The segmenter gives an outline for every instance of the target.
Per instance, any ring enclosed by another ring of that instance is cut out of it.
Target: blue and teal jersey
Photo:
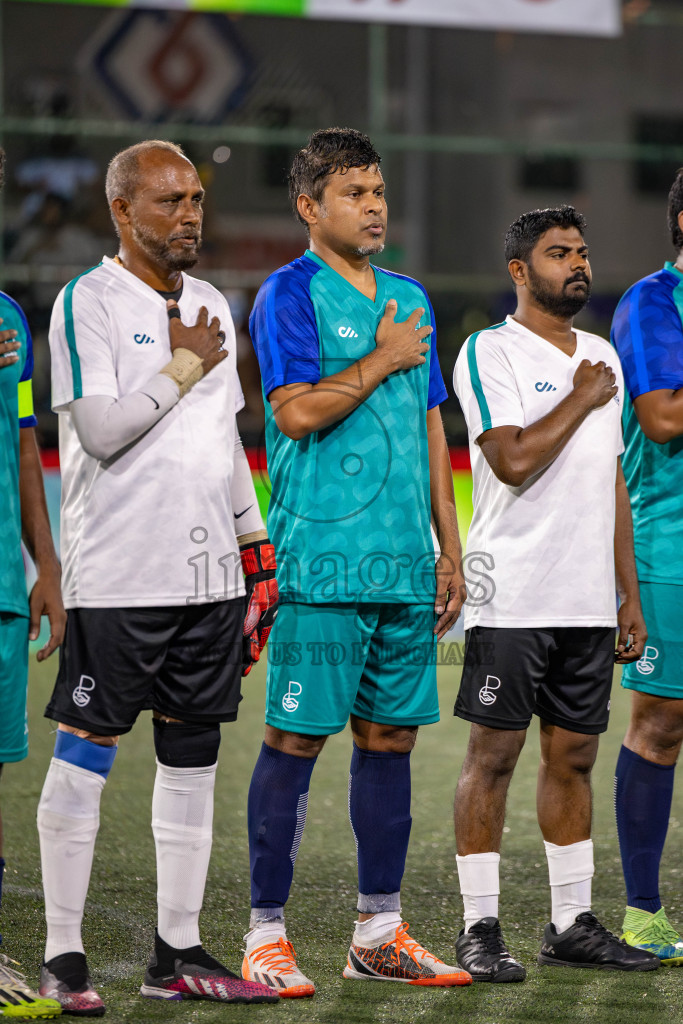
[[[25,574],[21,545],[21,514],[19,490],[19,427],[33,427],[37,423],[33,410],[32,386],[33,354],[31,334],[23,312],[17,303],[0,291],[0,330],[16,329],[21,348],[17,351],[19,361],[0,368],[0,488],[3,506],[3,528],[0,534],[0,611],[28,617],[28,606]]]
[[[632,403],[640,395],[660,389],[678,390],[683,387],[683,274],[667,261],[663,269],[635,283],[621,299],[614,316],[611,339],[618,352],[623,368],[627,395],[624,404],[623,416],[625,449],[623,465],[633,511],[635,546],[639,578],[644,581],[683,584],[683,435],[663,445],[649,440],[640,427]]]
[[[424,603],[432,600],[435,591],[426,413],[447,397],[438,362],[434,331],[425,364],[389,375],[348,417],[296,442],[281,432],[266,400],[266,445],[272,492],[268,517],[269,533],[277,551],[279,584],[284,600],[301,602],[373,602]],[[389,298],[398,301],[397,321],[405,320],[418,306],[426,310],[420,325],[435,324],[433,310],[423,287],[412,279],[374,268],[377,287],[375,301],[365,296],[309,250],[303,256],[270,276],[260,290],[250,319],[250,331],[260,366],[265,397],[282,385],[305,382],[314,384],[355,364],[375,348],[375,334]]]

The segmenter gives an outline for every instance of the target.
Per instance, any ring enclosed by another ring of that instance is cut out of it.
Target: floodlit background
[[[238,326],[240,367],[248,402],[240,426],[248,444],[257,444],[262,422],[259,376],[244,327],[255,292],[270,271],[300,254],[306,239],[289,212],[284,178],[293,152],[315,128],[346,124],[369,132],[384,158],[390,208],[389,246],[377,263],[421,279],[430,291],[438,317],[441,366],[448,386],[459,347],[471,331],[500,320],[513,306],[501,249],[505,229],[522,211],[568,200],[588,217],[595,283],[594,297],[580,324],[606,335],[617,298],[630,283],[661,265],[672,254],[665,223],[666,195],[674,173],[683,162],[683,112],[679,73],[683,39],[682,0],[444,0],[225,0],[223,11],[102,6],[1,0],[0,128],[8,156],[2,232],[2,286],[25,306],[36,340],[36,393],[42,445],[55,445],[55,418],[49,413],[49,372],[46,337],[52,300],[63,283],[116,248],[102,187],[107,162],[116,151],[144,137],[162,136],[180,142],[198,166],[208,190],[203,257],[196,271],[227,292]],[[450,444],[466,443],[463,420],[454,397],[443,408]],[[510,27],[532,24],[553,24],[554,31],[510,31]],[[283,12],[281,17],[241,13],[235,8]],[[408,24],[407,19],[440,19],[443,24]],[[455,27],[454,21],[487,24],[487,28]]]
[[[226,292],[238,327],[238,358],[247,404],[239,427],[252,454],[260,445],[263,415],[259,376],[245,326],[254,295],[268,273],[303,252],[305,237],[288,210],[285,177],[293,153],[316,128],[344,124],[368,131],[383,157],[390,207],[389,245],[377,263],[423,280],[435,304],[442,370],[452,396],[443,406],[462,524],[467,524],[470,491],[464,423],[450,384],[453,362],[468,333],[499,320],[514,307],[501,247],[507,225],[525,210],[570,201],[588,217],[595,295],[579,323],[606,336],[620,293],[673,255],[665,223],[666,194],[683,157],[683,103],[679,81],[683,40],[683,0],[221,0],[192,0],[170,11],[154,0],[147,7],[0,0],[0,130],[8,156],[6,187],[0,198],[0,285],[24,306],[35,339],[35,390],[41,443],[47,452],[56,445],[56,418],[50,412],[47,334],[52,303],[61,285],[117,248],[103,193],[105,167],[115,151],[146,137],[163,137],[182,143],[208,187],[203,256],[196,272]],[[461,992],[353,984],[340,978],[354,918],[355,850],[346,818],[349,735],[331,738],[314,774],[308,820],[287,915],[300,962],[319,986],[315,999],[272,1008],[152,1004],[136,994],[152,942],[155,908],[154,850],[148,825],[154,762],[150,723],[146,714],[122,745],[106,791],[85,926],[89,962],[111,1024],[278,1021],[284,1024],[596,1024],[683,1024],[683,972],[662,969],[652,977],[537,968],[535,961],[549,909],[546,866],[533,803],[539,746],[534,726],[512,783],[503,847],[501,913],[510,948],[530,969],[525,985],[477,985]],[[439,649],[440,724],[421,731],[413,758],[414,828],[403,890],[404,912],[417,937],[451,963],[461,918],[449,808],[467,740],[467,725],[450,717],[462,661],[462,637],[455,631]],[[266,654],[246,681],[239,722],[224,729],[217,786],[213,857],[202,921],[205,945],[238,971],[249,905],[245,807],[247,785],[262,737]],[[6,949],[36,983],[45,933],[35,810],[52,748],[52,724],[42,717],[56,671],[56,657],[38,667],[32,653],[29,706],[32,754],[23,764],[7,766],[2,783],[7,863],[2,923]],[[595,909],[608,926],[618,930],[625,900],[611,798],[614,765],[628,717],[628,695],[615,684],[611,728],[603,739],[595,773]],[[672,921],[683,927],[679,829],[683,805],[676,792],[662,871],[662,894]],[[45,476],[55,526],[60,479],[56,467]],[[257,473],[260,501],[267,504],[267,480]]]

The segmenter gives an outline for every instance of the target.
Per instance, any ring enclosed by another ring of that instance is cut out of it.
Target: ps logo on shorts
[[[655,646],[646,646],[641,658],[636,663],[637,670],[640,674],[649,675],[654,671],[655,667],[654,662],[659,656],[659,651]]]
[[[96,684],[93,678],[86,675],[81,675],[79,683],[73,692],[72,697],[75,704],[79,707],[85,707],[90,701],[90,691],[94,690]]]
[[[287,692],[283,697],[282,701],[282,705],[285,711],[289,712],[293,712],[299,707],[299,702],[296,698],[302,693],[302,685],[295,681],[289,681],[289,688]]]
[[[494,691],[500,688],[502,682],[499,678],[492,675],[487,675],[485,685],[479,690],[479,699],[482,704],[487,705],[492,705],[497,700],[497,695]]]

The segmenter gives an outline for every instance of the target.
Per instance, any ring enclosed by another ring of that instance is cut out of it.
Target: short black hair
[[[297,209],[298,196],[305,193],[317,202],[321,201],[327,177],[335,172],[357,167],[365,169],[373,165],[380,166],[381,158],[374,148],[368,136],[357,130],[349,128],[334,127],[317,131],[311,135],[306,146],[295,155],[288,178],[290,199],[295,217],[305,224]]]
[[[669,193],[668,199],[667,222],[674,247],[679,253],[683,247],[683,233],[678,224],[678,217],[683,209],[683,168],[679,168]]]
[[[528,263],[532,251],[538,240],[544,233],[554,227],[567,228],[576,227],[583,236],[586,228],[586,220],[574,207],[565,204],[558,207],[533,210],[522,215],[509,227],[505,237],[504,252],[507,264],[514,258]]]

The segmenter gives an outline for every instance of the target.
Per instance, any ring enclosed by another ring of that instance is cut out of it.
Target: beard
[[[537,305],[546,312],[561,319],[571,319],[583,309],[589,300],[591,291],[591,282],[583,272],[579,272],[566,280],[560,291],[553,290],[546,280],[537,275],[530,264],[527,264],[529,290]],[[583,294],[571,294],[567,292],[567,287],[577,281],[585,282],[586,290]]]
[[[351,254],[362,257],[381,254],[385,247],[385,243],[379,241],[373,244],[361,246],[353,249]]]
[[[182,271],[195,266],[199,258],[199,250],[201,246],[201,230],[188,232],[194,239],[194,246],[190,249],[175,251],[170,244],[177,238],[186,236],[177,234],[164,238],[160,237],[150,228],[138,225],[132,225],[132,238],[140,249],[157,264],[168,271]]]

